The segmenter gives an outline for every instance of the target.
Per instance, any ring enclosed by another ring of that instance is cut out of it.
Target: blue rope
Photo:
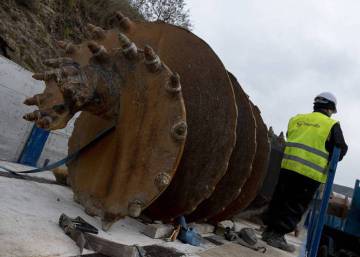
[[[109,133],[115,129],[115,125],[111,127],[106,129],[97,134],[95,138],[87,144],[75,152],[62,159],[44,167],[29,170],[17,171],[10,169],[4,166],[0,165],[0,168],[12,174],[18,176],[22,176],[19,174],[24,174],[37,173],[45,171],[51,170],[67,163],[77,158],[83,151],[87,149],[98,141],[104,137]]]

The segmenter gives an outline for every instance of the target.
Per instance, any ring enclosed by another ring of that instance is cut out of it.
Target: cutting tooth
[[[120,11],[117,11],[116,13],[116,17],[121,21],[123,19],[127,17]]]
[[[116,16],[119,22],[120,26],[120,28],[124,30],[125,31],[129,31],[129,30],[131,27],[131,20],[122,13],[123,12],[118,11],[117,13],[116,11]]]
[[[174,73],[173,75],[172,73],[171,79],[171,83],[173,86],[174,87],[178,87],[178,86],[180,83],[180,77],[178,73]]]
[[[33,97],[30,97],[24,100],[26,101],[22,102],[26,105],[32,106],[35,105],[39,106],[40,102],[40,94],[36,94],[38,95],[34,95]]]
[[[67,42],[63,41],[56,41],[57,46],[63,49],[65,49],[67,45]]]
[[[43,117],[36,122],[37,126],[40,128],[46,129],[49,128],[50,125],[53,120],[50,116],[47,116]]]
[[[70,54],[74,53],[76,51],[76,47],[73,43],[69,42],[61,41],[57,41],[57,45],[61,48],[65,50],[65,53]]]
[[[46,77],[45,73],[36,73],[31,76],[36,80],[46,80]]]
[[[88,41],[88,47],[90,51],[94,54],[97,54],[100,50],[100,45],[98,44],[94,41],[90,41],[89,43]]]
[[[178,73],[173,73],[170,78],[170,82],[166,84],[166,89],[169,93],[174,94],[179,93],[181,90],[180,77]]]
[[[27,120],[28,121],[35,121],[41,118],[41,114],[39,110],[37,110],[35,111],[30,113],[26,113],[23,117],[23,119]]]
[[[96,43],[95,41],[90,41],[88,44],[88,46],[89,50],[94,54],[92,55],[98,59],[102,59],[102,60],[110,58],[109,57],[108,53],[105,47]]]
[[[41,73],[34,73],[32,77],[37,80],[49,81],[49,80],[53,79],[57,82],[59,83],[62,82],[63,78],[63,76],[65,76],[68,74],[62,69],[55,69]]]
[[[75,64],[75,62],[72,58],[66,57],[63,57],[59,58],[53,58],[45,60],[43,63],[48,66],[53,68],[57,68],[63,65]]]
[[[142,204],[140,202],[136,201],[131,203],[130,203],[128,207],[128,212],[129,216],[133,217],[135,218],[140,216],[142,209]]]
[[[122,33],[118,33],[118,38],[122,47],[127,46],[131,44],[131,42],[128,37],[124,34]]]
[[[136,47],[135,43],[131,42],[127,36],[122,33],[118,33],[118,38],[122,47],[122,51],[126,57],[130,59],[135,59],[137,56],[138,52],[137,45]]]
[[[60,69],[59,71],[61,76],[64,77],[75,76],[79,74],[80,72],[80,71],[77,67],[73,66],[65,66],[61,68]]]
[[[100,27],[94,25],[90,23],[88,23],[87,26],[90,31],[92,35],[92,38],[98,40],[104,39],[106,36],[106,31]]]
[[[145,63],[148,68],[151,72],[155,72],[159,70],[161,67],[161,61],[159,57],[159,56],[156,55],[154,51],[151,47],[147,45],[144,49],[145,61]]]
[[[144,52],[146,60],[151,61],[155,59],[157,55],[155,53],[153,49],[148,45],[146,45],[144,49]]]

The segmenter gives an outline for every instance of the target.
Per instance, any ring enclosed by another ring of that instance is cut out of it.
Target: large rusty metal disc
[[[190,32],[178,27],[163,23],[133,23],[124,33],[140,47],[149,43],[158,53],[160,57],[172,69],[180,74],[183,89],[183,93],[187,114],[188,134],[183,155],[177,172],[170,185],[160,197],[145,212],[152,218],[165,220],[174,218],[180,215],[188,214],[196,208],[198,204],[211,195],[219,181],[226,172],[231,153],[235,144],[235,134],[237,113],[234,93],[225,68],[213,50],[202,40]]]
[[[84,205],[87,213],[102,217],[105,230],[118,219],[126,215],[137,216],[166,189],[175,173],[182,154],[185,142],[187,129],[184,104],[180,86],[177,76],[172,73],[166,65],[162,64],[158,70],[150,70],[149,62],[144,58],[142,52],[132,59],[126,57],[120,45],[116,48],[111,46],[119,43],[106,37],[96,41],[99,45],[103,45],[110,55],[116,59],[114,63],[107,66],[100,63],[92,64],[94,70],[100,74],[98,80],[114,87],[109,89],[110,94],[115,94],[114,99],[119,99],[119,104],[116,116],[111,118],[101,117],[84,111],[76,121],[74,130],[69,142],[69,152],[75,151],[95,138],[97,134],[115,123],[116,129],[73,161],[68,165],[72,187],[77,201]],[[90,56],[87,42],[75,47],[75,51],[67,54],[83,66],[88,65]]]
[[[246,216],[246,212],[250,213],[257,215],[261,214],[267,208],[265,208],[270,202],[278,181],[285,144],[285,140],[282,133],[278,136],[274,133],[271,127],[270,127],[268,135],[269,135],[271,150],[270,149],[269,161],[267,170],[267,174],[265,178],[262,186],[256,197],[246,209],[241,213]]]
[[[199,203],[210,196],[218,182],[226,172],[231,153],[235,144],[235,135],[237,112],[234,93],[225,68],[213,50],[202,40],[190,32],[179,27],[159,22],[152,23],[146,22],[131,22],[125,17],[120,17],[120,24],[118,28],[108,31],[94,30],[97,41],[108,49],[118,48],[121,44],[118,38],[119,30],[140,48],[150,45],[158,54],[161,59],[174,71],[179,73],[182,86],[182,91],[187,112],[187,119],[188,133],[183,155],[178,168],[179,175],[174,177],[170,185],[162,194],[147,210],[147,214],[155,219],[171,219],[183,214],[187,214],[193,211]],[[85,49],[84,54],[76,55],[83,63],[87,63]]]
[[[107,31],[91,25],[93,39],[109,53],[120,51],[125,55],[135,49],[132,41],[136,44],[141,55],[147,44],[151,45],[162,61],[179,74],[182,87],[182,94],[178,94],[177,98],[164,91],[175,91],[168,84],[166,78],[169,72],[162,76],[156,73],[151,76],[144,71],[139,71],[137,63],[131,62],[115,72],[111,72],[111,67],[93,65],[92,70],[101,75],[100,80],[106,84],[113,75],[121,81],[125,76],[125,86],[121,85],[119,115],[116,120],[100,119],[94,109],[92,114],[82,114],[75,126],[69,145],[70,151],[74,151],[94,138],[97,133],[112,122],[117,124],[116,130],[95,146],[69,165],[72,186],[76,197],[85,207],[88,213],[102,216],[105,221],[111,223],[122,216],[139,212],[134,210],[146,208],[166,187],[177,169],[178,176],[175,176],[167,190],[148,209],[148,214],[155,219],[169,219],[192,212],[199,203],[210,196],[218,182],[226,172],[231,153],[235,144],[237,111],[233,89],[223,64],[207,44],[190,32],[178,27],[162,23],[131,23],[124,17],[118,29]],[[86,67],[94,53],[87,44],[75,45],[62,43],[67,56],[73,58],[82,67]],[[182,95],[187,109],[187,142],[184,149],[184,157],[180,159],[184,144],[184,138],[174,142],[172,133],[180,133],[186,129]],[[157,59],[144,62],[145,66],[152,66]],[[125,33],[130,40],[129,45],[124,38],[119,32]],[[99,48],[95,55],[101,55],[103,51]],[[164,185],[159,188],[156,181]]]
[[[254,200],[258,193],[261,188],[262,184],[267,173],[268,162],[269,158],[270,145],[268,137],[267,128],[262,119],[258,107],[251,103],[253,111],[256,121],[256,135],[257,143],[256,152],[251,174],[244,185],[238,197],[227,206],[223,211],[211,218],[211,222],[216,222],[227,219],[239,213],[247,207]]]
[[[238,111],[237,127],[236,131],[237,135],[236,144],[230,159],[228,169],[226,173],[217,185],[215,190],[212,194],[211,197],[205,200],[198,206],[196,210],[187,217],[188,220],[201,221],[205,221],[208,219],[224,210],[226,206],[236,199],[239,195],[244,184],[251,173],[252,165],[256,151],[256,128],[255,119],[250,104],[249,99],[234,76],[229,71],[229,76],[231,80],[235,94]]]
[[[147,210],[147,214],[153,218],[165,220],[174,218],[180,215],[187,214],[193,211],[199,203],[210,196],[218,182],[226,172],[228,164],[235,142],[236,136],[235,132],[236,128],[237,111],[233,89],[224,66],[210,47],[202,40],[190,32],[179,27],[159,22],[152,23],[144,22],[127,22],[125,27],[123,22],[119,26],[120,31],[124,34],[140,48],[151,45],[165,63],[180,75],[182,89],[187,115],[188,133],[183,155],[177,171],[178,175],[174,177],[169,186],[162,194]],[[109,49],[118,47],[122,44],[118,40],[118,28],[110,31],[105,31],[105,37],[99,39],[99,43]],[[128,18],[121,17],[122,21]]]

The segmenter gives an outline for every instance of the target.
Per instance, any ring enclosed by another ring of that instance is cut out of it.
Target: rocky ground
[[[33,72],[39,71],[45,68],[42,63],[43,60],[51,57],[55,57],[61,54],[54,41],[59,40],[72,41],[76,43],[80,42],[90,35],[85,24],[92,23],[107,28],[115,24],[114,17],[114,12],[120,10],[126,15],[135,20],[140,20],[143,18],[129,4],[127,0],[105,0],[101,1],[93,0],[2,0],[0,4],[0,54],[10,59]]]

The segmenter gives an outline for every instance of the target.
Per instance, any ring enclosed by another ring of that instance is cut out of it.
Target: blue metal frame
[[[347,233],[355,236],[360,237],[360,181],[358,180],[357,179],[355,186],[352,201],[350,210],[348,214],[346,222],[344,231]]]
[[[49,135],[49,131],[46,131],[37,127],[34,125],[30,134],[23,150],[18,160],[18,164],[19,163],[32,166],[37,166],[37,163],[40,157],[46,142]]]
[[[313,213],[311,216],[310,224],[308,232],[307,245],[307,249],[308,255],[306,256],[312,257],[316,257],[318,250],[323,229],[329,200],[331,193],[336,171],[337,165],[340,155],[340,149],[335,147],[333,151],[332,159],[331,159],[328,172],[328,176],[326,184],[324,189],[323,196],[318,214],[316,214],[317,210],[316,201],[315,199],[314,207],[312,211]]]

